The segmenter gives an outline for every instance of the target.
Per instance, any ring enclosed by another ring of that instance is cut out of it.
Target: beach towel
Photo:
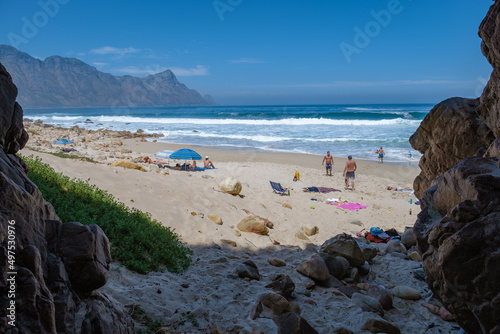
[[[346,210],[356,211],[358,210],[367,208],[367,206],[362,205],[358,203],[346,203],[348,204],[343,204],[336,207],[338,208]]]
[[[327,193],[337,191],[341,192],[340,191],[340,190],[334,188],[318,187],[306,187],[305,189],[304,187],[304,192],[314,192]]]

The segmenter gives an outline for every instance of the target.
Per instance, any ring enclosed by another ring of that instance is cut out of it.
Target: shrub
[[[132,209],[115,200],[114,196],[94,185],[89,184],[88,180],[71,179],[61,173],[57,173],[48,164],[42,163],[40,159],[31,157],[22,157],[29,168],[28,177],[36,184],[46,200],[51,203],[62,222],[77,221],[86,225],[95,223],[103,229],[111,244],[111,254],[113,258],[132,270],[145,274],[151,271],[161,271],[167,269],[172,272],[183,272],[191,262],[189,255],[193,252],[180,242],[176,233],[168,227],[163,226],[149,214],[136,209]]]

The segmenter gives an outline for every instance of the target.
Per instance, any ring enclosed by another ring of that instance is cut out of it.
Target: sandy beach
[[[265,287],[277,273],[289,275],[295,283],[295,301],[301,308],[301,316],[320,333],[332,333],[342,327],[356,333],[369,333],[361,328],[367,318],[381,318],[373,313],[365,312],[337,289],[317,286],[310,290],[311,279],[301,275],[295,269],[302,261],[309,258],[327,240],[341,233],[352,235],[376,226],[386,229],[394,228],[401,232],[413,225],[420,209],[409,191],[386,190],[387,186],[411,188],[413,180],[419,173],[419,168],[357,161],[356,190],[344,190],[343,170],[346,158],[334,157],[333,177],[326,176],[321,156],[315,155],[218,150],[201,147],[191,147],[203,156],[209,155],[216,169],[197,172],[189,172],[157,167],[153,164],[141,164],[148,172],[109,166],[114,160],[134,160],[167,149],[174,150],[188,146],[150,142],[155,138],[130,137],[111,132],[59,129],[31,124],[25,124],[31,140],[21,154],[38,156],[56,170],[72,178],[84,179],[109,192],[126,205],[149,213],[162,224],[173,228],[184,243],[194,251],[192,264],[184,274],[156,273],[141,275],[128,271],[117,263],[113,263],[108,283],[101,289],[125,305],[139,304],[152,319],[161,319],[172,328],[182,333],[210,333],[210,327],[216,326],[225,333],[275,333],[277,328],[269,311],[252,321],[249,317],[252,307],[259,295],[270,290]],[[422,264],[404,257],[387,254],[382,250],[373,261],[371,279],[389,288],[404,284],[417,289],[425,301],[434,301],[426,283],[417,277]],[[403,333],[453,333],[458,327],[455,323],[444,321],[421,306],[420,302],[394,298],[395,308],[385,313],[384,319],[399,327]],[[237,224],[249,214],[266,218],[274,225],[268,236],[238,231]],[[59,152],[61,147],[50,144],[61,138],[71,139],[75,143],[63,147],[77,150],[70,153],[95,159],[98,164],[56,157],[43,152]],[[234,273],[236,266],[247,259],[253,260],[260,272],[261,279],[249,281],[238,278]],[[229,176],[238,179],[243,186],[239,197],[220,192],[218,184]],[[342,210],[326,203],[330,198],[368,206],[358,211]],[[279,182],[290,190],[290,196],[282,196],[273,192],[269,181]],[[312,186],[334,188],[341,191],[326,193],[303,192],[303,188]],[[319,233],[309,236],[302,233],[302,227],[317,226]],[[268,263],[269,258],[277,258],[287,263],[285,267],[275,267]],[[222,225],[215,224],[207,215],[218,215],[222,220]],[[300,172],[300,181],[292,181],[296,171]]]

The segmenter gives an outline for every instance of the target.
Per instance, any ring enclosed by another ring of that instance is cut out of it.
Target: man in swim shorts
[[[375,152],[378,153],[378,163],[383,163],[383,158],[385,153],[382,147],[380,147],[380,149]]]
[[[353,160],[351,155],[349,155],[344,170],[343,175],[345,178],[345,188],[347,191],[348,187],[349,179],[351,182],[351,189],[354,190],[355,172],[357,168],[356,162]]]
[[[324,158],[322,162],[322,166],[326,161],[326,175],[328,176],[332,176],[332,170],[334,162],[333,163],[333,158],[330,154],[330,151],[328,151]]]

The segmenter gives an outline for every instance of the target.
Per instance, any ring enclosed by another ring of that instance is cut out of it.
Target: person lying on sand
[[[402,191],[410,191],[414,189],[406,187],[405,188],[399,187],[387,186],[386,190]]]

